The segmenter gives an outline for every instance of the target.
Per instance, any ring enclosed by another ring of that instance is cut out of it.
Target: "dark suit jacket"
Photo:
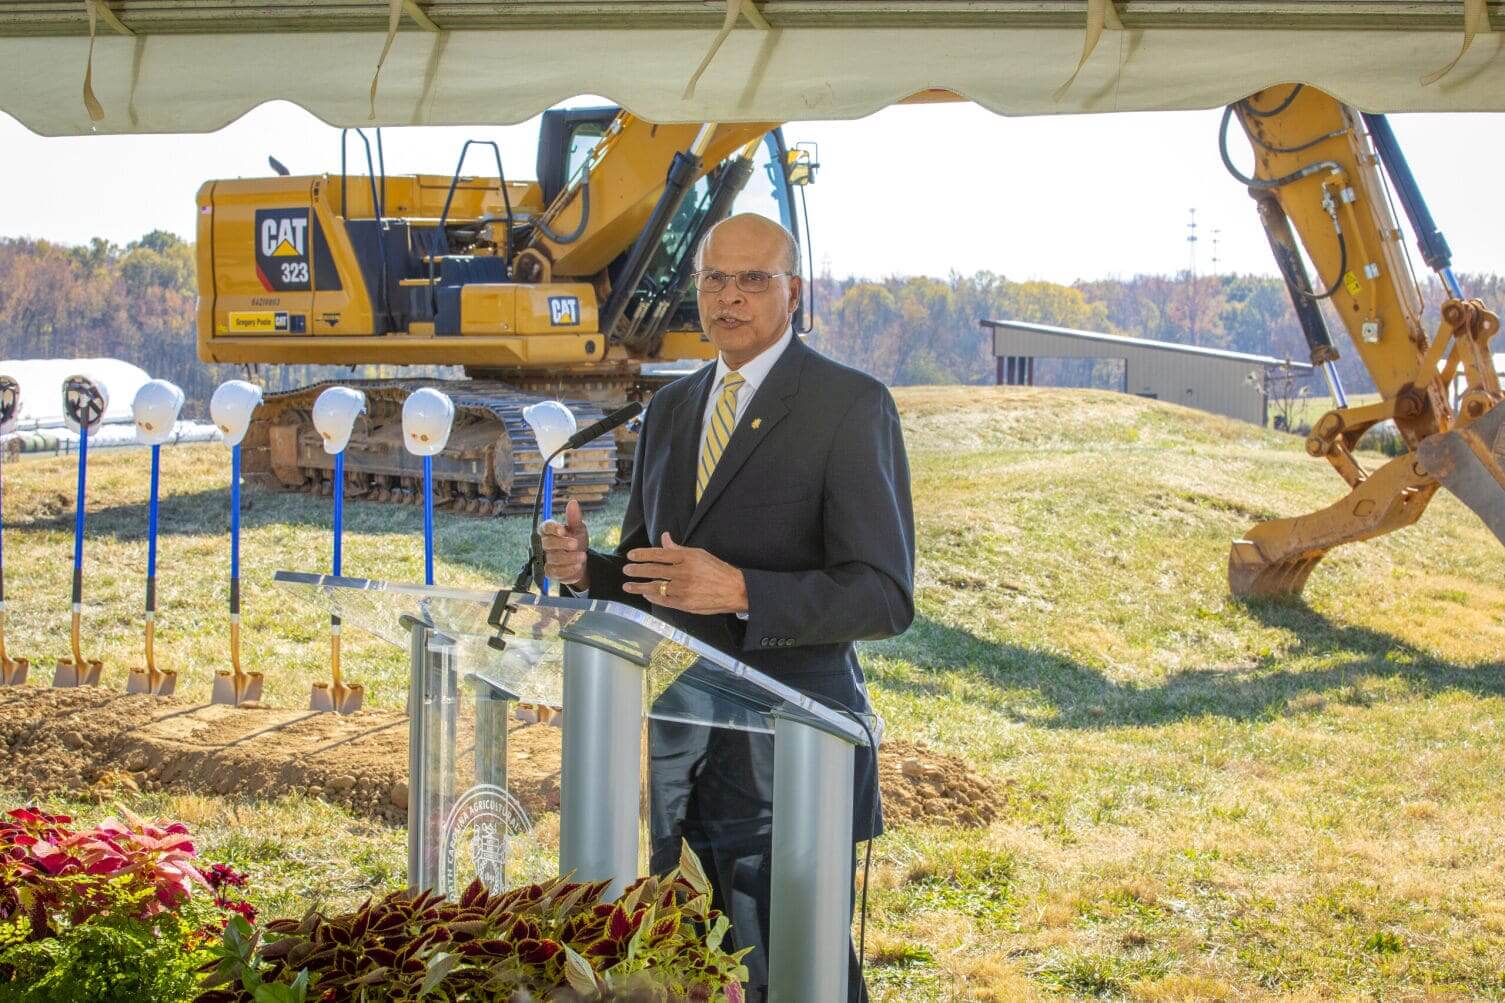
[[[908,467],[897,410],[881,382],[820,355],[795,337],[772,368],[745,411],[698,504],[693,497],[704,413],[716,367],[711,364],[657,392],[646,412],[638,444],[629,501],[616,552],[588,554],[590,595],[635,604],[774,678],[815,697],[865,711],[866,691],[853,642],[901,634],[913,619],[914,530]],[[744,571],[750,616],[686,614],[621,591],[628,550],[658,545],[665,530],[680,545],[702,548]],[[882,831],[874,756],[860,753],[854,819],[858,840]]]

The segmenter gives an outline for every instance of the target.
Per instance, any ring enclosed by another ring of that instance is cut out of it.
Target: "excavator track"
[[[493,380],[341,380],[341,384],[365,392],[368,405],[345,453],[346,497],[392,504],[422,505],[422,460],[403,448],[400,413],[407,395],[426,386],[450,395],[456,412],[449,443],[433,462],[435,508],[483,518],[530,512],[539,489],[544,459],[521,411],[541,398]],[[243,444],[243,469],[248,482],[273,490],[332,494],[333,456],[326,454],[310,416],[315,399],[333,381],[266,395]],[[601,506],[618,478],[618,451],[614,439],[607,437],[570,452],[555,477],[555,508],[572,499],[588,509]],[[604,411],[594,403],[565,401],[582,427],[603,417]]]

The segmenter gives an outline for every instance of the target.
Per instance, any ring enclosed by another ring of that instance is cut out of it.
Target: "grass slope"
[[[1156,1000],[1505,998],[1505,900],[1500,743],[1505,552],[1459,503],[1441,494],[1419,527],[1331,555],[1314,574],[1304,601],[1242,603],[1228,596],[1224,574],[1228,541],[1259,519],[1314,510],[1340,495],[1342,482],[1291,438],[1159,403],[1109,393],[1018,388],[915,388],[897,392],[910,451],[919,529],[918,620],[905,637],[865,646],[875,700],[893,732],[965,757],[1009,790],[1010,811],[987,831],[902,829],[878,841],[868,945],[879,1000],[1118,998]],[[299,797],[265,804],[143,794],[132,807],[189,817],[207,848],[251,868],[273,909],[296,910],[313,896],[348,902],[401,880],[402,835]],[[167,451],[160,640],[187,693],[207,698],[209,670],[224,664],[227,466],[221,447]],[[268,672],[268,700],[297,706],[324,669],[326,621],[266,583],[275,567],[315,569],[328,562],[329,501],[254,493],[243,545],[248,661]],[[54,658],[66,646],[72,464],[51,458],[6,467],[12,652]],[[107,685],[120,685],[139,648],[146,455],[134,452],[100,456],[91,482],[85,647],[107,657]],[[413,580],[422,575],[418,509],[347,507],[348,573]],[[525,532],[517,520],[486,524],[440,516],[440,581],[481,584],[511,577]],[[402,655],[347,634],[358,650],[349,659],[377,706],[402,706]],[[622,502],[590,520],[601,543],[609,542]]]

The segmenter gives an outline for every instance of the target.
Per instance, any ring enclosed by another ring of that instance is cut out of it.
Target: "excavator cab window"
[[[606,127],[596,121],[576,123],[567,135],[567,146],[565,179],[573,178],[579,172],[606,133]]]
[[[734,159],[712,168],[691,186],[660,235],[643,272],[630,293],[612,337],[634,350],[653,355],[665,331],[695,329],[700,325],[690,277],[695,246],[709,227],[732,213],[755,212],[779,221],[793,233],[805,259],[796,266],[801,275],[809,274],[806,241],[802,238],[789,174],[799,155],[792,158],[779,129],[768,132],[751,161]],[[538,168],[544,201],[549,204],[611,126],[616,109],[604,108],[546,111],[541,128]],[[613,285],[619,284],[631,253],[625,250],[607,269]],[[807,298],[795,316],[796,331],[807,334],[811,286],[806,282]],[[803,184],[813,177],[813,171],[806,171]]]
[[[777,220],[794,234],[802,255],[808,260],[807,239],[802,230],[788,173],[794,161],[779,128],[766,134],[750,176],[721,215],[753,212]],[[672,283],[676,274],[692,268],[693,244],[686,242],[686,236],[703,230],[715,202],[717,191],[728,179],[724,165],[698,180],[688,194],[665,234],[661,250],[648,272],[663,288]],[[698,312],[693,291],[689,291],[674,306],[664,329],[684,329],[698,326]],[[802,261],[796,268],[806,279],[806,297],[794,319],[795,330],[805,334],[809,330],[807,319],[812,316],[813,290],[808,280],[809,270]]]
[[[605,135],[620,110],[614,106],[591,107],[548,110],[541,118],[536,168],[544,205],[550,205]]]

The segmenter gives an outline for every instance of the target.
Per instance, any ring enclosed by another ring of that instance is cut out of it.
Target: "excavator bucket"
[[[1505,404],[1498,404],[1480,418],[1469,424],[1424,440],[1418,450],[1418,459],[1423,468],[1481,518],[1501,542],[1505,544]]]

